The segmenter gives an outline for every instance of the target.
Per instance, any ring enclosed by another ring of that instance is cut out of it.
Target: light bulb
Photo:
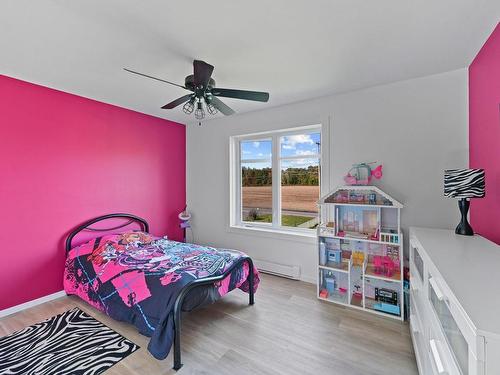
[[[195,118],[199,120],[200,120],[204,119],[205,115],[205,112],[204,112],[201,100],[199,101],[198,102],[197,108],[195,111]]]
[[[208,103],[207,106],[207,112],[212,115],[216,115],[218,112],[217,108],[211,103]]]
[[[194,108],[194,103],[195,99],[193,96],[189,101],[184,104],[183,108],[183,112],[187,114],[191,114],[193,112]]]

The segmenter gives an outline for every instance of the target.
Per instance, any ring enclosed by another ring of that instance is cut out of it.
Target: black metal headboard
[[[140,224],[144,232],[149,232],[149,225],[146,220],[137,216],[131,214],[123,213],[115,213],[113,214],[103,215],[87,221],[82,224],[70,232],[66,240],[65,247],[67,254],[72,247],[72,241],[75,236],[79,233],[83,231],[104,232],[110,231],[122,228],[127,226],[135,222]],[[129,219],[128,221],[122,224],[109,228],[95,228],[89,227],[98,222],[114,218],[120,218]]]

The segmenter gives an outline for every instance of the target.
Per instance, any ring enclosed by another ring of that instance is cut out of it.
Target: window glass
[[[302,133],[296,131],[290,132],[269,132],[257,138],[245,138],[238,141],[239,164],[237,164],[239,180],[237,184],[239,201],[237,202],[235,215],[240,222],[269,226],[277,228],[292,227],[303,229],[314,229],[318,224],[318,211],[317,202],[320,196],[320,165],[321,135],[319,127],[312,131],[310,127]],[[273,173],[275,173],[274,179],[277,183],[273,187]],[[273,150],[278,150],[275,156]]]
[[[297,134],[284,136],[281,137],[281,142],[280,148],[281,152],[280,156],[283,158],[297,156],[305,157],[313,155],[320,155],[320,133],[301,134]]]
[[[273,204],[272,199],[272,140],[259,140],[257,141],[247,141],[241,142],[241,220],[245,222],[249,222],[272,223],[272,208]]]
[[[272,154],[272,140],[257,140],[253,141],[243,141],[240,143],[241,153],[241,161],[248,160],[257,160],[255,159],[264,160],[271,160]]]
[[[318,209],[317,202],[319,198],[320,191],[319,180],[319,159],[308,158],[304,159],[282,160],[281,165],[281,225],[289,227],[297,227],[313,229],[318,225]]]
[[[281,225],[288,227],[315,228],[318,224],[318,211],[317,202],[319,198],[320,190],[320,132],[315,133],[293,134],[280,137],[281,181]]]

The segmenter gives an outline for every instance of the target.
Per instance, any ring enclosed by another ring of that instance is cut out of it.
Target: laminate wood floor
[[[184,367],[177,374],[229,374],[233,375],[264,374],[318,374],[361,375],[386,374],[409,375],[418,373],[408,328],[408,324],[331,304],[315,299],[316,288],[312,284],[261,274],[262,281],[256,296],[256,305],[248,306],[248,295],[238,290],[231,292],[215,304],[184,315],[182,337]],[[156,360],[147,351],[148,338],[139,334],[133,326],[112,320],[75,297],[64,297],[0,319],[0,337],[77,306],[142,347],[107,371],[106,375],[148,374],[176,374],[172,367],[172,353],[163,361]]]

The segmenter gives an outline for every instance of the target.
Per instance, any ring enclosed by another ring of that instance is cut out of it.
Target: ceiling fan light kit
[[[211,76],[215,67],[201,60],[193,60],[193,66],[194,74],[186,76],[184,86],[165,80],[135,71],[125,68],[123,69],[128,72],[183,88],[192,92],[173,101],[163,106],[162,109],[172,109],[183,104],[182,111],[189,115],[193,113],[197,120],[201,120],[205,118],[205,111],[203,105],[204,101],[206,110],[210,115],[215,115],[219,112],[227,116],[231,115],[236,112],[230,108],[217,97],[225,97],[246,100],[265,102],[269,101],[269,93],[264,92],[217,88],[215,81]]]
[[[195,98],[193,95],[190,100],[184,104],[183,109],[183,111],[184,113],[189,115],[190,114],[194,111],[194,106]]]
[[[207,109],[207,112],[212,115],[216,115],[218,112],[217,108],[212,104],[210,103],[206,105]]]
[[[195,117],[197,120],[201,120],[205,118],[205,112],[204,112],[201,99],[200,99],[197,104],[197,108],[195,111]]]

